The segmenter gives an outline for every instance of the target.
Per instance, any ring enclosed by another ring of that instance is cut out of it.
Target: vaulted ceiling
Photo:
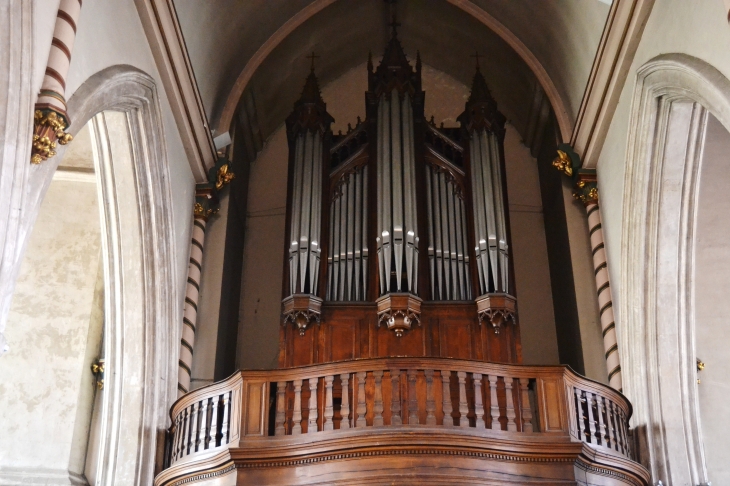
[[[325,85],[366,60],[370,50],[376,63],[389,36],[389,6],[381,0],[179,0],[175,0],[176,10],[205,109],[212,127],[218,133],[228,129],[235,109],[244,93],[255,101],[261,134],[265,138],[282,123],[299,94],[308,69],[307,55],[313,51],[318,55],[317,72],[321,85]],[[414,60],[418,49],[424,63],[447,73],[468,86],[474,73],[474,51],[480,52],[482,69],[500,108],[519,130],[526,126],[536,87],[541,86],[548,96],[564,132],[572,127],[582,98],[610,6],[597,0],[402,0],[397,3],[400,39],[410,59]],[[328,104],[337,103],[337,99],[327,99]]]

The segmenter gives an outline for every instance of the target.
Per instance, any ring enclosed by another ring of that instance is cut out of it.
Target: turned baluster
[[[533,427],[532,420],[533,416],[530,403],[528,386],[529,382],[529,379],[520,378],[519,380],[521,392],[521,408],[522,428],[522,432],[533,432]]]
[[[491,427],[492,430],[501,430],[501,425],[499,421],[500,415],[499,405],[498,401],[497,392],[497,385],[498,377],[494,375],[489,375],[488,378],[490,389],[490,405]]]
[[[302,428],[301,424],[302,420],[302,405],[301,400],[302,380],[298,379],[293,381],[294,389],[294,401],[292,417],[292,435],[300,435],[302,432]]]
[[[473,373],[474,395],[475,424],[476,429],[485,429],[486,425],[483,418],[484,414],[484,409],[482,397],[482,374],[478,373]]]
[[[631,444],[628,432],[628,421],[622,409],[620,409],[621,418],[622,434],[624,438],[624,455],[631,457]]]
[[[366,405],[365,388],[366,372],[357,372],[358,391],[357,398],[358,399],[357,410],[357,416],[355,424],[355,427],[366,427]]]
[[[375,386],[374,395],[374,405],[373,426],[384,426],[383,415],[383,411],[382,384],[383,370],[378,370],[373,372],[374,382]]]
[[[210,407],[211,422],[210,427],[208,431],[208,435],[207,439],[208,443],[208,448],[215,448],[217,445],[218,416],[219,408],[220,396],[216,394],[212,399]]]
[[[609,400],[608,405],[608,414],[611,416],[608,420],[609,432],[611,436],[611,449],[618,451],[618,432],[615,426],[619,424],[616,415],[616,404]]]
[[[318,378],[311,378],[307,380],[310,392],[309,403],[309,410],[308,429],[307,433],[311,434],[317,432],[318,428],[317,422],[318,420],[317,394],[318,384]]]
[[[400,390],[400,370],[395,369],[390,371],[391,379],[391,426],[402,425]]]
[[[426,408],[427,415],[426,420],[426,425],[436,425],[436,421],[435,412],[436,409],[433,382],[433,378],[434,370],[425,370],[424,372],[425,374],[427,387]]]
[[[466,395],[466,372],[457,372],[457,375],[459,383],[459,411],[460,415],[459,420],[459,426],[464,427],[469,427],[468,412],[468,405]]]
[[[181,413],[181,429],[179,449],[179,457],[181,458],[186,455],[186,446],[187,442],[186,440],[188,429],[188,408],[186,407]]]
[[[329,430],[334,430],[333,418],[334,414],[333,399],[332,391],[333,387],[334,375],[328,375],[324,377],[325,383],[325,405],[323,422],[323,426],[322,430],[326,431]]]
[[[604,421],[604,417],[603,413],[604,411],[603,396],[596,396],[597,402],[596,400],[597,406],[596,410],[598,417],[598,437],[600,445],[606,445],[606,427]]]
[[[452,412],[453,409],[452,404],[450,390],[450,379],[451,371],[442,371],[440,372],[442,379],[442,386],[443,394],[442,392],[443,410],[444,415],[443,420],[443,427],[450,427],[454,426]]]
[[[587,442],[593,443],[596,439],[596,426],[595,417],[593,413],[593,404],[595,403],[595,399],[593,397],[593,393],[589,392],[585,392],[586,410],[588,414],[588,430],[586,433]]]
[[[223,393],[223,414],[221,426],[221,445],[227,444],[229,442],[228,437],[228,432],[230,427],[230,421],[231,401],[230,396],[231,392]]]
[[[510,431],[517,431],[516,418],[516,414],[514,405],[513,384],[513,378],[509,377],[505,377],[504,380],[505,384],[506,404],[507,430]]]
[[[625,436],[623,435],[622,418],[620,412],[620,407],[616,404],[614,404],[615,410],[614,409],[615,431],[617,435],[618,446],[617,450],[622,453],[626,452],[625,451]]]
[[[349,373],[344,373],[340,375],[341,383],[342,394],[341,405],[341,416],[340,429],[350,429],[350,415],[349,392]]]
[[[408,379],[408,424],[410,425],[419,424],[418,411],[418,406],[416,388],[417,370],[408,369],[407,373]]]
[[[582,402],[583,404],[582,393],[578,388],[574,388],[575,401],[577,421],[578,423],[578,437],[583,440],[585,432],[585,426],[583,409]]]
[[[206,411],[207,413],[208,398],[203,399],[199,408],[200,412],[200,424],[198,429],[198,433],[196,441],[196,449],[200,451],[205,450],[205,433],[207,422],[207,418]]]
[[[286,414],[285,412],[286,382],[277,382],[277,397],[276,406],[275,429],[275,436],[285,435],[285,430]]]
[[[198,434],[199,420],[199,406],[197,401],[191,405],[191,434],[189,440],[189,453],[193,453],[196,452],[196,447]]]
[[[177,459],[178,449],[179,431],[180,415],[179,413],[173,420],[173,427],[172,446],[170,463],[174,463]]]

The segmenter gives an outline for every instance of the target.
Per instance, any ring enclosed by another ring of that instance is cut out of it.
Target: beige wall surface
[[[604,235],[606,242],[607,260],[613,286],[618,284],[620,271],[625,163],[631,102],[636,83],[636,72],[644,64],[660,54],[673,53],[683,53],[702,59],[730,78],[730,57],[722,46],[730,45],[730,27],[721,1],[716,0],[697,2],[688,2],[684,0],[656,0],[642,37],[603,147],[597,167]],[[618,291],[613,291],[615,312],[621,308]],[[619,334],[621,316],[617,315]]]
[[[727,439],[730,432],[730,402],[727,398],[730,393],[730,354],[727,349],[727,339],[730,329],[730,301],[727,297],[727,291],[730,286],[730,247],[728,241],[730,222],[730,192],[727,187],[730,180],[730,165],[727,158],[730,153],[730,134],[715,117],[709,116],[700,179],[699,209],[696,222],[697,240],[695,250],[694,280],[696,356],[706,364],[705,369],[697,374],[700,382],[698,389],[705,457],[707,462],[709,477],[714,484],[730,484],[730,463],[726,460],[730,455],[730,446]]]
[[[238,365],[242,368],[268,368],[277,366],[278,330],[281,308],[281,291],[285,229],[286,179],[288,156],[285,130],[282,126],[269,139],[251,168],[244,250],[243,278],[240,315]],[[505,149],[514,259],[525,363],[534,364],[555,364],[559,362],[539,183],[536,162],[530,155],[513,126],[508,124]],[[363,64],[322,89],[322,93],[328,109],[335,119],[333,131],[347,130],[347,122],[355,126],[357,115],[364,119],[364,94],[367,88],[367,65]],[[458,126],[455,119],[463,110],[470,89],[444,73],[423,65],[423,88],[426,92],[425,113],[428,119],[432,114],[437,124],[444,122],[445,126]]]
[[[10,313],[7,334],[14,349],[0,360],[0,395],[3,438],[0,442],[0,467],[35,469],[37,474],[54,470],[82,474],[93,392],[93,383],[90,371],[89,351],[98,352],[101,334],[99,310],[94,308],[95,288],[100,270],[101,240],[96,184],[83,182],[54,181],[46,194],[21,269]],[[95,332],[89,332],[93,320]]]

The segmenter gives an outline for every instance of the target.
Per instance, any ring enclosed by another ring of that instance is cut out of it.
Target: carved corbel
[[[576,175],[575,191],[573,193],[573,197],[586,205],[591,204],[596,204],[598,200],[597,181],[595,170],[585,169],[580,169]]]
[[[310,294],[295,294],[285,298],[282,302],[283,312],[283,326],[290,322],[297,327],[302,337],[309,325],[313,322],[320,323],[322,299]]]
[[[405,331],[411,329],[414,322],[420,326],[421,299],[414,295],[409,293],[391,293],[381,297],[376,301],[378,314],[378,327],[384,322],[389,329],[394,331],[397,337],[401,337]]]
[[[499,334],[501,329],[502,325],[510,321],[515,324],[516,310],[516,300],[512,295],[501,293],[496,294],[486,294],[476,299],[478,318],[480,326],[485,321],[489,322],[494,328],[495,334]]]
[[[73,137],[64,131],[68,126],[68,121],[64,115],[52,109],[47,108],[36,110],[34,116],[34,131],[32,143],[31,163],[38,164],[56,155],[56,150],[57,144],[65,145],[72,141]]]

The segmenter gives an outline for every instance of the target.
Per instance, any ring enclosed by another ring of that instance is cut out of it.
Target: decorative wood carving
[[[322,299],[309,294],[295,294],[284,299],[282,303],[284,319],[284,324],[291,321],[297,328],[302,337],[311,322],[320,322]]]
[[[510,321],[514,323],[516,318],[516,299],[510,295],[506,294],[487,294],[477,298],[477,310],[480,326],[485,320],[492,325],[496,334],[499,334],[502,326]]]

